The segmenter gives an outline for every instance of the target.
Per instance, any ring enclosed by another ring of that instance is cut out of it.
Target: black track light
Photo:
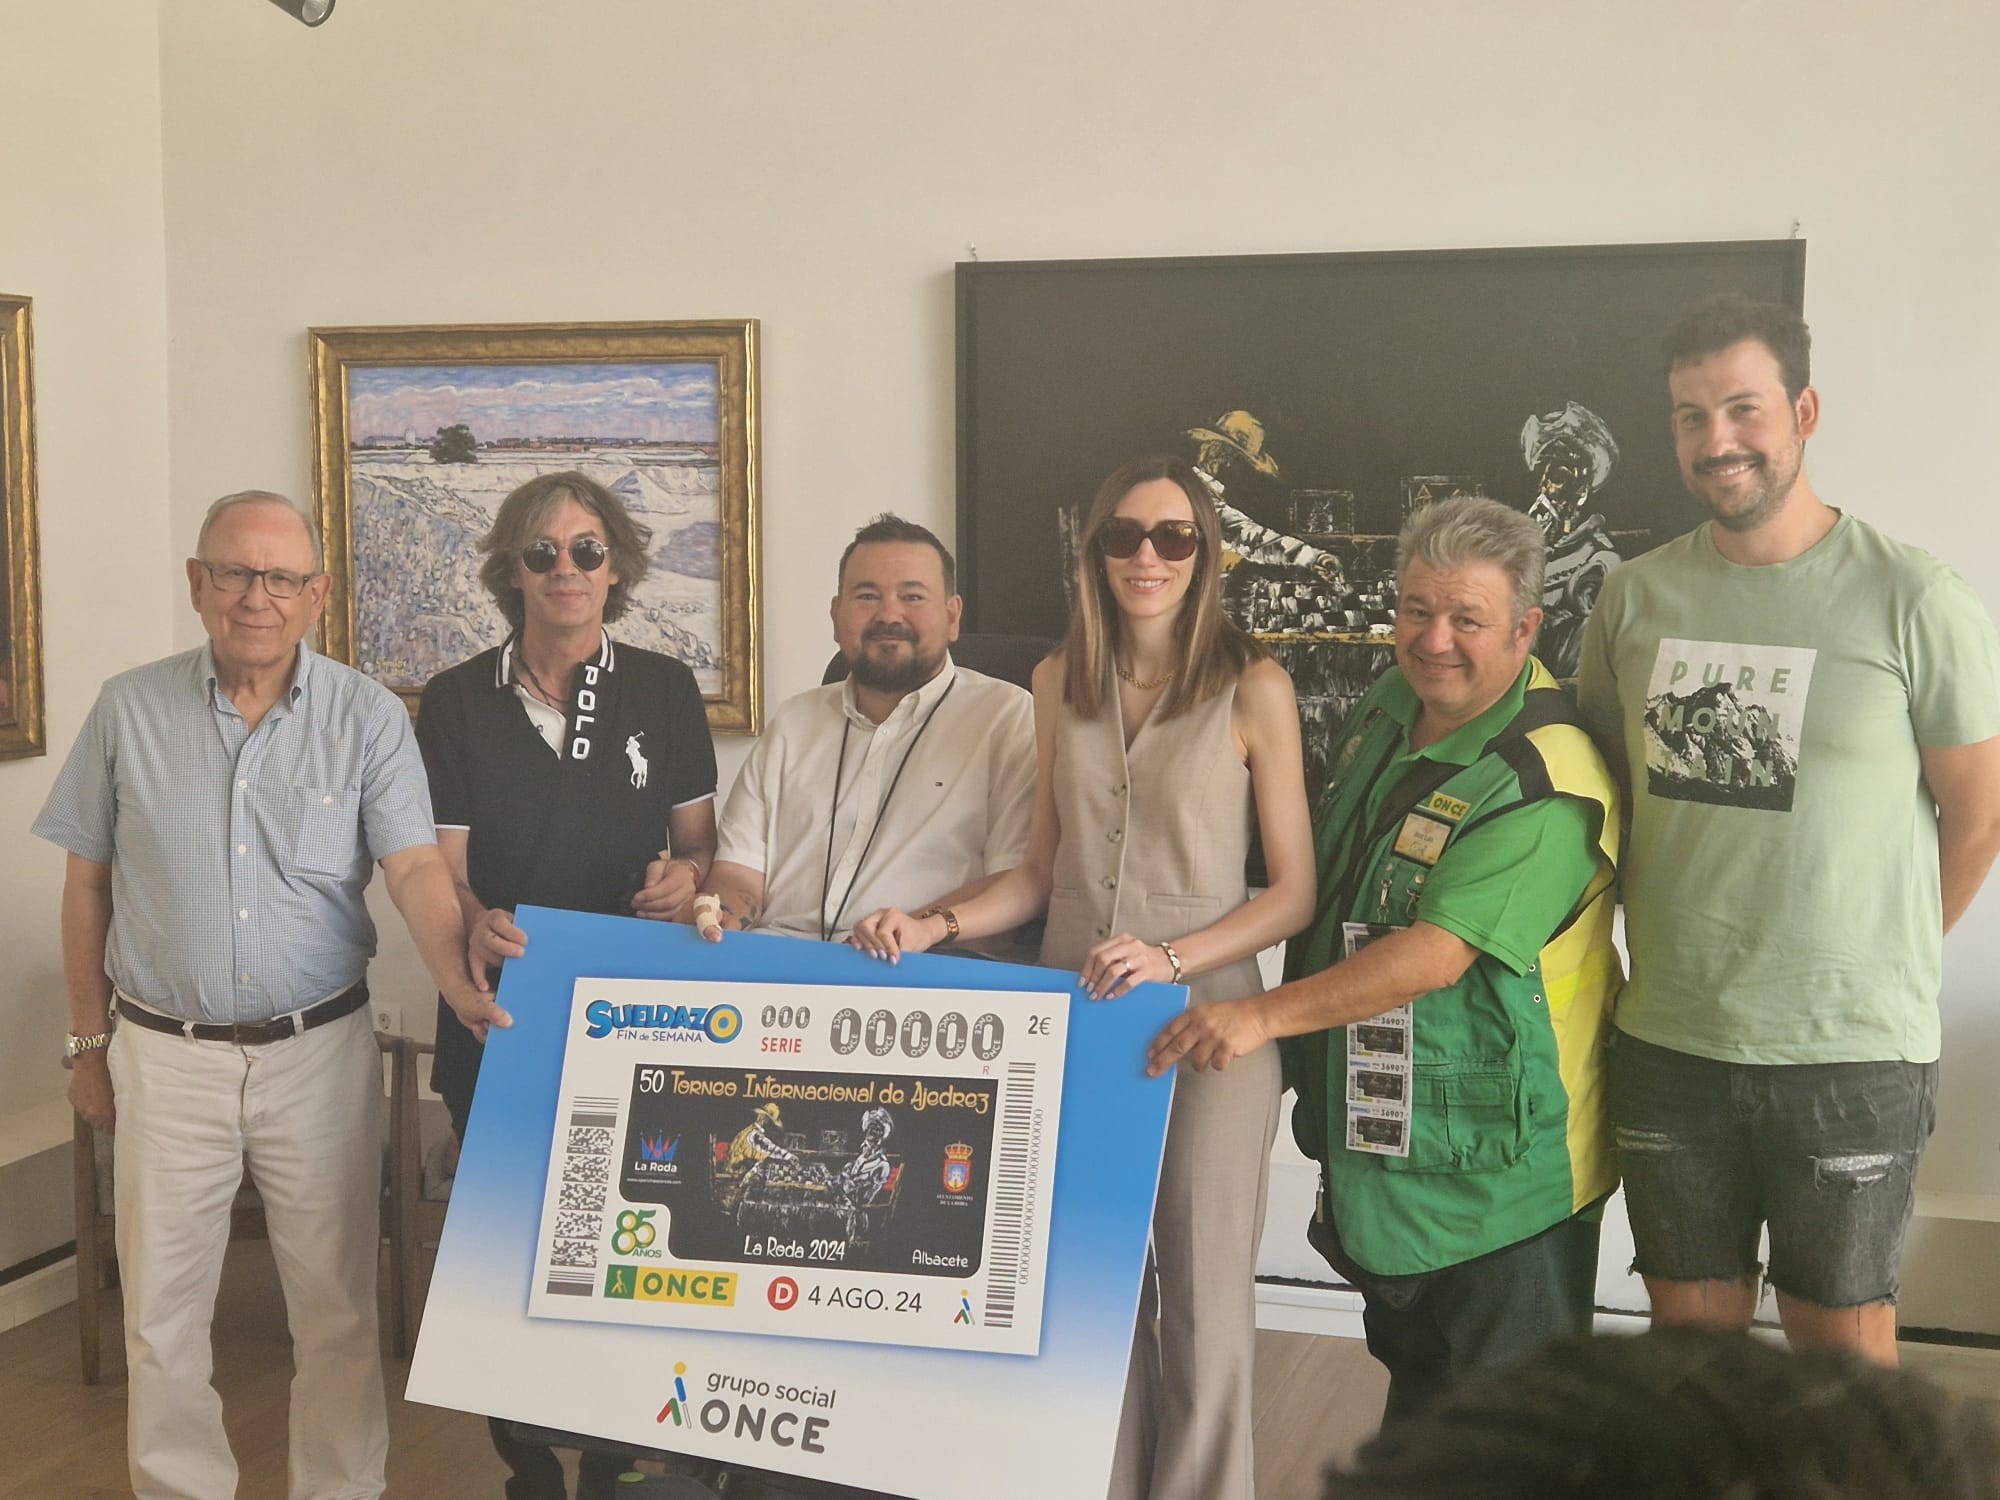
[[[280,8],[307,26],[318,26],[331,16],[336,0],[271,0]]]

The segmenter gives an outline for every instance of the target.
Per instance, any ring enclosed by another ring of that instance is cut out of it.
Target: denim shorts
[[[1934,1127],[1938,1065],[1889,1061],[1799,1065],[1738,1065],[1683,1053],[1613,1032],[1609,1072],[1609,1100],[1640,1275],[1661,1280],[1738,1280],[1756,1277],[1759,1230],[1770,1228],[1770,1285],[1792,1297],[1827,1309],[1896,1300],[1898,1265],[1914,1199],[1914,1181],[1923,1149]]]

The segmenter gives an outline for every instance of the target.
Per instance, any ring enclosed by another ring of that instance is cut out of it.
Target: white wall
[[[157,10],[144,0],[0,0],[0,193],[0,293],[32,296],[49,756],[0,764],[0,1125],[0,1165],[70,1137],[58,1059],[67,1025],[56,927],[63,855],[26,831],[104,676],[162,653],[169,643],[173,561],[168,542],[167,341]],[[69,1238],[66,1223],[30,1232],[0,1201],[0,1266]]]
[[[1822,494],[1950,556],[2000,605],[2000,539],[1985,522],[1977,443],[2000,413],[2000,298],[1990,279],[2000,235],[2000,108],[1983,68],[2000,49],[2000,12],[1975,0],[1927,5],[1699,1],[1660,10],[1586,0],[1396,4],[1025,0],[969,8],[916,0],[766,0],[740,7],[653,0],[350,0],[316,33],[248,0],[178,0],[161,10],[176,525],[187,531],[204,496],[253,482],[308,488],[307,325],[384,322],[755,316],[763,320],[767,684],[773,700],[814,680],[828,645],[824,607],[835,540],[873,511],[891,505],[950,533],[953,517],[951,265],[974,243],[985,259],[1777,237],[1802,224],[1826,418],[1810,460]],[[1939,1186],[2000,1194],[2000,1099],[1957,1069],[1932,1170]],[[1982,998],[2000,900],[1989,896],[1953,945],[1950,1041],[1955,1053],[2000,1061],[2000,1019]]]
[[[153,519],[133,534],[91,539],[133,565],[124,583],[167,575],[210,496],[253,483],[305,494],[310,481],[304,328],[312,324],[755,316],[763,320],[766,681],[772,701],[817,679],[834,547],[841,534],[887,505],[949,531],[953,523],[951,264],[976,244],[983,258],[1376,249],[1785,235],[1796,220],[1809,240],[1808,307],[1821,346],[1822,432],[1812,471],[1821,492],[1898,533],[1946,553],[2000,606],[2000,547],[1980,492],[1977,445],[2000,417],[2000,298],[1988,279],[2000,233],[2000,104],[1983,71],[2000,48],[2000,13],[1981,0],[1691,0],[1665,9],[1589,0],[345,0],[332,22],[307,32],[261,0],[161,0],[158,130],[146,119],[145,25],[129,36],[107,24],[113,6],[12,4],[66,47],[0,109],[31,112],[56,220],[74,226],[94,215],[147,220],[139,236],[78,235],[58,252],[16,215],[0,233],[45,249],[46,268],[14,258],[11,290],[89,289],[88,327],[66,328],[58,351],[44,306],[44,408],[57,369],[156,394],[163,342],[173,436],[170,484],[160,484],[157,411],[133,427],[151,436],[128,446],[86,445],[107,394],[93,386],[63,473],[45,434],[52,633],[80,650],[81,622],[100,618],[72,530],[56,516],[79,465],[124,462],[129,496],[171,495],[172,538]],[[2000,1194],[2000,1096],[1980,1076],[2000,1058],[1983,976],[2000,956],[1991,894],[1953,941],[1946,1009],[1954,1062],[1927,1184],[1937,1190]],[[131,265],[157,253],[157,196],[134,166],[131,180],[62,170],[93,139],[115,140],[121,162],[163,146],[169,337],[103,299]],[[52,734],[72,733],[86,682],[147,650],[121,625],[100,658],[51,654],[79,680],[51,684]],[[412,997],[407,1020],[426,1024],[422,987],[405,945],[380,968],[378,988]],[[9,875],[29,910],[52,907],[46,859]],[[129,86],[70,128],[65,88]],[[84,256],[117,256],[121,277],[106,278]],[[175,611],[177,641],[195,640],[195,621]],[[140,588],[149,626],[165,600]]]

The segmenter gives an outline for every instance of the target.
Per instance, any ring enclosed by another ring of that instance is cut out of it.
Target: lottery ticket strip
[[[816,986],[809,991],[775,984],[589,979],[575,981],[529,1316],[1030,1355],[1038,1354],[1068,1014],[1068,994]]]
[[[1362,1153],[1408,1157],[1411,1098],[1411,1007],[1407,1004],[1346,1028],[1346,1147]],[[1347,958],[1396,928],[1382,924],[1343,923],[1343,945]]]

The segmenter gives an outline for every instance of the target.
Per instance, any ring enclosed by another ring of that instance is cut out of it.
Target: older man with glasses
[[[381,1079],[364,974],[376,935],[362,896],[377,861],[426,965],[460,1022],[479,1029],[508,1020],[467,971],[463,920],[434,833],[421,762],[404,708],[388,690],[304,645],[329,591],[309,522],[282,496],[244,491],[212,505],[185,571],[208,644],[114,677],[101,691],[33,829],[69,852],[61,907],[73,1107],[101,1130],[113,1128],[117,1248],[124,1279],[130,1477],[139,1500],[228,1500],[238,1483],[211,1377],[210,1327],[231,1206],[246,1164],[261,1196],[294,1344],[289,1467],[291,1500],[381,1496],[388,1438],[377,1332]]]

